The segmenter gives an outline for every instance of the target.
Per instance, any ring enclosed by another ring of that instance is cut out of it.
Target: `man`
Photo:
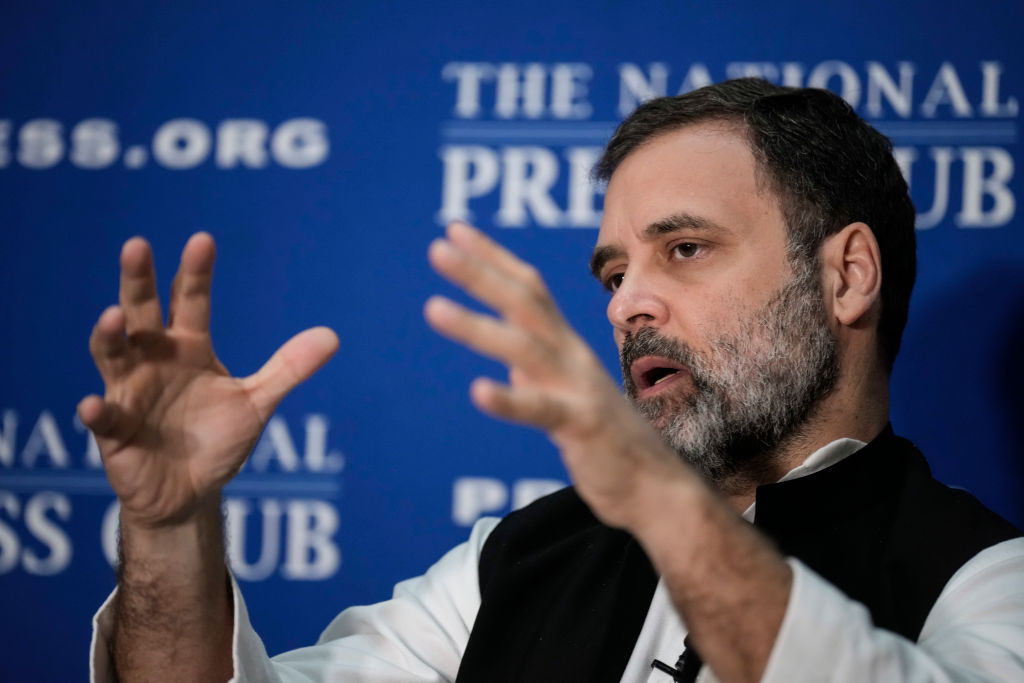
[[[586,344],[565,323],[535,270],[469,226],[454,224],[428,251],[433,268],[499,313],[492,318],[436,296],[426,304],[426,319],[437,331],[509,366],[508,384],[480,378],[470,386],[473,403],[489,414],[544,428],[558,448],[575,485],[504,519],[479,522],[468,543],[453,550],[422,577],[399,585],[392,601],[339,614],[317,645],[268,662],[223,561],[219,489],[237,472],[277,402],[333,354],[337,337],[320,327],[291,339],[253,377],[232,379],[214,357],[207,330],[214,244],[205,234],[192,237],[183,252],[166,327],[162,323],[148,246],[136,238],[122,252],[121,305],[102,313],[90,343],[108,393],[83,399],[78,414],[97,436],[111,482],[121,501],[122,560],[118,590],[96,620],[95,676],[110,676],[102,642],[110,643],[120,680],[311,680],[694,680],[850,680],[1009,680],[1024,677],[1024,543],[1018,531],[967,496],[934,483],[917,451],[888,428],[888,376],[899,346],[914,275],[913,208],[888,143],[834,95],[744,79],[645,104],[619,127],[597,170],[610,181],[591,270],[611,293],[608,314],[620,352],[629,407]]]

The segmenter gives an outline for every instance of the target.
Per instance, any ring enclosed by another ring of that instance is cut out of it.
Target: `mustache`
[[[635,332],[626,332],[620,351],[620,360],[625,393],[631,398],[636,398],[637,388],[632,376],[631,369],[634,362],[645,356],[661,356],[684,365],[690,372],[695,385],[700,388],[705,384],[703,368],[705,364],[700,357],[685,343],[660,334],[654,327],[643,327]]]

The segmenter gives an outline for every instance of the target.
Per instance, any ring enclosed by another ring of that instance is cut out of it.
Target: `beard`
[[[835,387],[839,372],[836,340],[829,329],[824,299],[815,263],[797,264],[796,273],[762,308],[741,320],[737,332],[711,338],[709,351],[701,355],[682,342],[662,335],[652,327],[641,327],[635,334],[627,333],[622,344],[621,355],[625,392],[637,410],[658,429],[669,446],[713,484],[722,489],[728,481],[757,475],[771,467],[773,455],[783,443],[798,438],[802,428],[817,406]],[[641,400],[629,369],[634,361],[646,355],[664,356],[684,365],[691,375],[691,390],[684,395],[671,391]]]

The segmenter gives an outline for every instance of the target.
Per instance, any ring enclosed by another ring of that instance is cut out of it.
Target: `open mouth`
[[[637,392],[637,397],[644,398],[659,392],[669,385],[689,374],[686,367],[680,363],[664,357],[656,356],[645,356],[635,361],[630,368],[630,373]]]

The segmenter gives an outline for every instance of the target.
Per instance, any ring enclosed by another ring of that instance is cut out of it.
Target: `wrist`
[[[225,574],[223,524],[219,496],[197,507],[193,513],[170,522],[154,525],[123,510],[121,514],[119,543],[120,557],[119,582],[169,582],[191,584],[200,591],[223,581]]]
[[[118,589],[114,603],[115,625],[112,650],[120,680],[226,680],[232,676],[233,605],[231,584],[225,563],[221,517],[218,506],[204,506],[201,514],[190,515],[173,524],[152,525],[140,524],[129,515],[122,519],[120,544],[121,558],[118,574]]]
[[[642,478],[637,488],[636,501],[632,508],[628,530],[644,546],[647,553],[656,566],[663,563],[687,565],[690,554],[694,552],[695,539],[700,538],[700,527],[706,524],[709,516],[709,507],[715,503],[713,494],[696,474],[680,464],[679,468],[668,468],[662,472],[651,472]]]
[[[672,460],[664,459],[650,460],[636,471],[629,501],[624,502],[623,508],[627,516],[623,527],[647,549],[647,553],[653,561],[659,549],[671,549],[676,553],[684,551],[693,534],[697,518],[701,516],[700,507],[707,504],[702,498],[711,492],[699,477],[672,454]]]

